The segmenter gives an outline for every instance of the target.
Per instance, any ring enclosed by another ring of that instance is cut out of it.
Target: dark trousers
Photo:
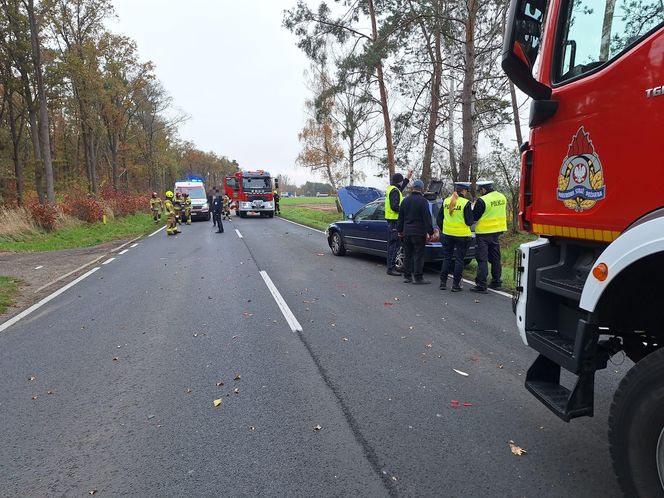
[[[500,233],[494,233],[490,234],[476,234],[476,257],[478,264],[476,283],[477,287],[487,288],[488,268],[488,264],[491,264],[492,283],[498,285],[502,285],[501,277],[502,273],[501,258],[501,254],[499,240]]]
[[[401,240],[398,235],[397,228],[397,220],[387,220],[388,230],[387,262],[387,270],[394,270],[396,257],[402,244]]]
[[[414,278],[414,280],[418,281],[423,279],[423,273],[425,249],[426,240],[426,236],[422,235],[405,235],[402,241],[405,257],[404,268],[403,272],[405,278]]]
[[[275,202],[275,212],[276,214],[280,214],[280,209],[279,202]]]
[[[460,285],[463,270],[465,263],[465,258],[471,239],[470,237],[459,237],[447,235],[443,235],[442,249],[443,251],[443,260],[440,275],[440,280],[442,284],[446,284],[448,276],[453,266],[453,284],[455,287]]]
[[[222,232],[225,230],[224,229],[221,217],[221,212],[214,212],[213,214],[213,218],[215,223],[218,227],[218,232]]]

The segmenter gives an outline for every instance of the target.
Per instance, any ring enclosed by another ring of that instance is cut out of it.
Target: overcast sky
[[[175,105],[191,117],[180,129],[181,138],[192,141],[200,148],[236,159],[243,169],[263,169],[288,175],[298,183],[315,180],[307,169],[294,165],[300,148],[297,136],[304,123],[304,100],[309,97],[305,84],[304,72],[308,67],[307,59],[296,46],[296,37],[281,26],[284,10],[295,6],[295,0],[113,0],[118,18],[110,28],[134,39],[137,43],[141,59],[155,62],[157,75],[174,99]],[[366,183],[379,186],[386,182],[368,174]]]

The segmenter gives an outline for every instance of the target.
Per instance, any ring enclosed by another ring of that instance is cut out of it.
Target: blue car
[[[369,254],[386,257],[389,234],[387,224],[384,215],[384,194],[380,190],[370,187],[345,187],[338,190],[338,199],[339,207],[343,212],[346,219],[330,224],[326,231],[328,242],[333,254],[337,256],[343,256],[349,251]],[[425,263],[440,263],[442,259],[442,242],[428,242],[425,247]],[[443,201],[439,198],[428,199],[434,226]],[[396,264],[396,269],[402,272],[404,263],[404,254],[402,249],[397,253]],[[475,252],[474,233],[473,239],[466,256],[466,264],[474,258]]]

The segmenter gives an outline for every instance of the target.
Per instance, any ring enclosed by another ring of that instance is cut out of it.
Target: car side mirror
[[[354,214],[348,214],[347,217],[347,219],[352,220],[354,220]]]

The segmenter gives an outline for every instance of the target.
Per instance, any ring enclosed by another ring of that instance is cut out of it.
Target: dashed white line
[[[110,258],[103,262],[102,265],[106,265],[110,263],[116,259],[117,258],[114,257]]]
[[[130,248],[134,248],[138,246],[138,243],[135,243],[131,245]]]
[[[155,235],[166,228],[166,226],[163,226],[154,232],[148,235],[148,237],[151,237]]]
[[[14,317],[8,320],[0,325],[0,333],[12,325],[16,323],[64,292],[92,274],[100,268],[96,267],[56,291],[30,307]]]
[[[240,239],[243,239],[243,236],[238,229],[235,229],[235,231],[237,235]]]
[[[302,332],[302,327],[294,315],[270,278],[266,271],[260,271],[260,274],[267,286],[281,311],[289,326],[293,332]]]
[[[114,249],[113,249],[109,252],[115,252],[120,250],[126,246],[134,242],[142,237],[142,235],[140,235],[122,244]]]
[[[126,249],[118,253],[118,255],[122,255],[128,252],[128,249]]]

